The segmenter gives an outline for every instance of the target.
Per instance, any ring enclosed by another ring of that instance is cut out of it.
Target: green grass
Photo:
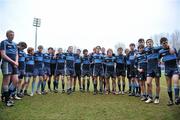
[[[160,104],[158,105],[150,104],[146,104],[138,99],[140,98],[130,97],[127,95],[121,96],[123,95],[98,95],[94,96],[91,91],[91,93],[81,93],[77,91],[71,95],[57,93],[50,93],[44,96],[42,95],[36,95],[33,97],[24,97],[23,100],[16,101],[15,106],[10,108],[5,107],[1,101],[0,106],[0,120],[43,120],[41,119],[48,120],[52,119],[61,120],[118,120],[127,120],[131,119],[136,120],[147,120],[151,119],[156,120],[176,120],[180,119],[180,105],[178,106],[175,105],[170,107],[166,106],[168,99],[166,90],[166,86],[165,81],[163,76],[161,79],[161,87]],[[2,79],[1,77],[0,84]]]

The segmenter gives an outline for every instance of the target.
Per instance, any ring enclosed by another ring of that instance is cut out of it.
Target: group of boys
[[[47,94],[46,85],[47,82],[49,91],[52,91],[51,86],[51,80],[53,77],[53,90],[56,94],[59,89],[59,80],[61,80],[62,86],[62,93],[67,92],[68,95],[72,93],[76,90],[76,81],[78,80],[80,92],[90,91],[90,79],[92,82],[94,91],[93,92],[94,95],[98,94],[125,94],[125,79],[127,76],[129,87],[128,94],[131,96],[140,97],[141,101],[145,101],[147,103],[152,103],[159,104],[161,65],[164,64],[165,68],[165,75],[166,77],[169,100],[167,105],[169,106],[180,103],[179,92],[179,75],[177,53],[175,48],[171,47],[168,43],[168,39],[163,36],[160,40],[160,46],[153,46],[153,40],[151,39],[144,40],[139,38],[137,48],[136,48],[134,43],[129,44],[129,49],[122,50],[124,49],[120,46],[117,50],[117,56],[112,49],[108,49],[106,54],[105,48],[98,46],[94,48],[92,53],[88,53],[87,49],[83,49],[83,54],[81,57],[81,50],[77,48],[76,53],[73,53],[73,47],[70,45],[65,53],[61,47],[56,51],[51,47],[49,47],[46,53],[42,45],[38,45],[38,50],[34,52],[34,48],[30,47],[29,48],[25,42],[20,42],[17,44],[13,42],[14,36],[14,32],[10,30],[6,32],[7,39],[2,41],[0,47],[2,62],[1,67],[3,76],[1,93],[2,93],[1,99],[5,102],[6,106],[14,106],[14,101],[10,98],[21,99],[25,95],[33,96],[35,93],[44,95]],[[155,79],[156,91],[155,97],[153,99],[152,88],[152,80]],[[31,87],[31,94],[28,94],[28,88],[32,78]],[[175,101],[173,101],[172,82],[173,82]],[[36,80],[38,77],[37,88],[36,85]],[[24,51],[27,47],[27,54]]]

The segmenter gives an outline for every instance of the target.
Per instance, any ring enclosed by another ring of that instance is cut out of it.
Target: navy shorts
[[[126,74],[125,65],[123,64],[117,64],[116,69],[116,75],[119,76],[124,76],[125,78]]]
[[[65,73],[65,70],[63,69],[57,69],[56,68],[55,73],[56,76],[63,75],[64,77]]]
[[[116,73],[113,71],[105,71],[105,78],[111,78],[109,77],[114,78],[116,77]]]
[[[138,80],[142,81],[146,81],[146,74],[148,73],[144,72],[138,72]]]
[[[103,69],[105,74],[106,65],[104,64],[103,64]]]
[[[24,76],[28,77],[32,77],[33,75],[34,69],[34,65],[26,65],[26,75]]]
[[[138,73],[137,69],[133,66],[130,66],[129,73],[129,78],[131,78],[138,77]]]
[[[43,76],[44,75],[44,71],[43,68],[34,68],[33,75],[33,76],[37,77],[35,76]]]
[[[165,67],[165,76],[171,77],[176,74],[178,75],[179,73],[178,67],[172,67],[174,68],[170,67]]]
[[[18,78],[20,79],[24,79],[22,78],[26,75],[25,70],[18,70]]]
[[[71,77],[75,76],[75,70],[70,68],[66,68],[66,76],[71,76]]]
[[[150,70],[147,69],[147,77],[154,77],[152,78],[157,77],[161,77],[161,68],[156,68],[158,69]]]
[[[3,76],[4,75],[14,75],[18,74],[18,68],[13,66],[11,63],[4,61],[3,60],[1,67]]]
[[[81,76],[81,70],[78,69],[78,71],[76,68],[75,72],[75,76]]]
[[[124,70],[122,70],[118,68],[116,68],[116,74],[117,76],[121,76],[125,77],[126,75],[126,71]]]
[[[51,72],[50,67],[44,67],[44,74],[48,76],[52,75],[51,74]]]
[[[79,64],[75,64],[75,76],[81,76],[81,64],[77,63]]]
[[[130,65],[127,65],[126,71],[126,75],[128,79],[132,78],[130,76]]]
[[[65,64],[63,63],[58,63],[56,64],[55,75],[57,76],[61,75],[65,75]]]
[[[116,71],[114,67],[115,66],[106,66],[105,71],[105,78],[111,78],[109,77],[114,78],[116,77]]]
[[[101,64],[94,64],[93,72],[93,76],[98,77],[96,76],[104,77],[104,72],[103,65]]]
[[[94,64],[92,64],[90,65],[91,75],[93,75]]]
[[[81,74],[82,72],[81,76],[83,77],[87,76],[90,77],[91,75],[91,70],[84,70],[86,69],[82,70]]]
[[[26,72],[26,75],[24,76],[29,77],[35,76],[33,74],[33,72]]]
[[[50,76],[55,75],[56,64],[52,64],[51,62],[50,67],[50,75],[52,75]]]
[[[148,60],[147,67],[147,77],[154,77],[152,78],[157,77],[161,77],[161,69],[158,64],[158,60],[156,59],[152,60]]]

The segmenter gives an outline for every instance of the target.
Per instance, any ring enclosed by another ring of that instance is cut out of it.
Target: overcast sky
[[[130,42],[137,42],[138,38],[143,38],[147,39],[152,35],[158,33],[171,33],[175,30],[180,29],[180,0],[0,0],[0,38],[1,40],[5,39],[5,34],[6,30],[11,29],[15,31],[15,42],[24,41],[28,43],[28,46],[34,47],[34,36],[35,28],[32,26],[34,17],[40,17],[42,22],[41,26],[38,30],[38,45],[41,44],[46,48],[50,46],[57,48],[59,47],[66,48],[70,45],[75,45],[82,49],[87,48],[91,50],[94,46],[99,45],[103,46],[107,48],[114,48],[115,44],[120,43],[118,42],[124,43],[127,47]]]

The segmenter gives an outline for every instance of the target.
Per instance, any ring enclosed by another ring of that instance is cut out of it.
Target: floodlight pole
[[[39,18],[34,18],[33,25],[35,28],[35,50],[37,50],[37,28],[40,27],[41,21],[41,19]]]
[[[37,50],[37,27],[34,28],[36,28],[35,33],[35,50]]]

